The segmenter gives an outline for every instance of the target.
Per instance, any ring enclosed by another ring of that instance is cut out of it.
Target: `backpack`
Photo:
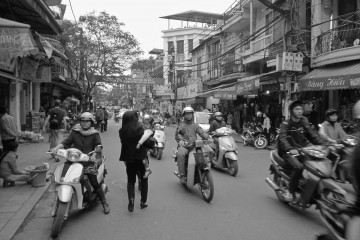
[[[54,108],[51,110],[49,122],[50,126],[50,129],[55,130],[60,129],[62,124],[63,116],[61,111],[62,110],[58,108]]]

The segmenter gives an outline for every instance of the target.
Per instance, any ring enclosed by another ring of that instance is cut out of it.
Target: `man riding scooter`
[[[307,146],[311,144],[322,145],[324,142],[311,128],[306,118],[303,117],[303,112],[304,112],[301,100],[296,100],[289,105],[290,119],[285,121],[280,125],[280,129],[278,145],[278,152],[279,156],[283,158],[292,168],[291,178],[289,184],[289,192],[287,195],[290,200],[290,197],[295,204],[300,198],[300,194],[296,194],[298,182],[300,179],[302,174],[303,166],[302,162],[306,160],[307,156],[299,155],[298,147],[303,147]]]
[[[214,119],[211,123],[210,125],[209,132],[210,134],[214,134],[217,129],[224,127],[228,126],[227,125],[223,119],[223,114],[220,112],[216,112],[214,115]],[[213,137],[214,143],[215,147],[216,145],[215,158],[217,158],[219,152],[218,148],[219,149],[218,145],[219,145],[218,137]]]
[[[187,154],[192,151],[194,147],[193,145],[197,138],[197,133],[203,140],[208,139],[208,134],[204,132],[204,131],[198,124],[194,123],[194,109],[191,107],[185,107],[183,110],[182,115],[185,119],[179,124],[175,134],[175,139],[178,143],[179,147],[178,148],[178,154],[177,158],[178,166],[178,171],[180,176],[180,181],[182,184],[186,184],[185,169],[185,159]],[[187,146],[184,142],[188,142]]]

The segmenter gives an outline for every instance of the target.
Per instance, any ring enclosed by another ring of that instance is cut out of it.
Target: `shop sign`
[[[197,84],[193,84],[191,85],[185,86],[177,89],[177,97],[180,99],[184,99],[193,98],[197,96]]]
[[[218,92],[214,93],[214,98],[221,99],[232,100],[236,99],[235,100],[237,99],[237,95],[233,94],[234,93],[224,92]]]
[[[258,78],[256,79],[254,79],[238,83],[238,84],[235,89],[237,95],[243,95],[247,94],[252,91],[259,88],[260,86],[260,79]]]
[[[359,75],[349,75],[345,76],[333,77],[326,78],[310,79],[306,79],[300,80],[300,90],[303,91],[312,91],[331,90],[338,89],[355,88],[359,88],[360,86],[360,79]]]

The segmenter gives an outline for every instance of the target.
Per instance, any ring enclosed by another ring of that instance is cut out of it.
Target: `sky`
[[[168,20],[159,18],[160,17],[192,10],[222,14],[236,1],[234,0],[149,0],[62,0],[62,4],[68,5],[67,6],[64,18],[70,20],[74,20],[74,17],[70,7],[70,1],[76,18],[76,19],[94,10],[97,12],[105,11],[110,14],[117,16],[118,19],[125,24],[125,30],[133,34],[140,44],[141,49],[146,53],[143,57],[149,57],[148,52],[154,48],[163,49],[163,41],[161,31],[168,29]],[[175,27],[177,21],[180,27],[180,21],[172,20]]]

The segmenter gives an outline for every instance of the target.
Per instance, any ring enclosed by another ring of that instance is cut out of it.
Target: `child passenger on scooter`
[[[147,115],[145,115],[143,119],[143,121],[144,133],[142,137],[139,141],[136,148],[140,150],[140,146],[154,134],[153,125],[154,120],[151,116]],[[148,177],[152,172],[149,166],[149,161],[147,157],[141,161],[144,164],[145,168],[145,173],[144,178],[148,178]]]

